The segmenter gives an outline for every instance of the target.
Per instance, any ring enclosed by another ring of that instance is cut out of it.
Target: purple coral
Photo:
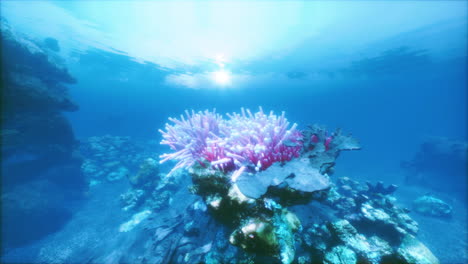
[[[241,109],[241,114],[234,113],[227,116],[231,119],[227,121],[229,128],[229,135],[226,136],[227,147],[229,151],[237,156],[243,157],[239,161],[247,162],[254,165],[256,170],[264,170],[270,166],[275,162],[283,162],[299,156],[302,145],[302,136],[300,132],[296,130],[297,124],[295,124],[288,130],[289,123],[284,116],[284,112],[278,117],[271,111],[269,115],[265,115],[261,107],[259,112],[253,114],[248,110]]]
[[[248,110],[241,108],[241,114],[235,113],[226,115],[230,118],[226,121],[213,111],[195,112],[190,113],[186,110],[187,120],[181,115],[181,120],[170,118],[173,125],[166,124],[166,131],[159,130],[163,136],[162,144],[168,145],[176,152],[169,154],[161,155],[161,163],[170,160],[179,161],[169,174],[179,168],[188,168],[199,162],[203,167],[208,161],[212,168],[219,169],[223,171],[233,171],[242,172],[247,166],[257,171],[264,170],[276,162],[283,162],[299,156],[302,146],[302,134],[296,130],[296,123],[289,129],[289,123],[282,112],[282,116],[276,116],[271,111],[269,115],[265,115],[261,107],[258,113],[253,114]]]
[[[221,121],[222,117],[214,112],[206,111],[205,112],[191,113],[185,111],[187,118],[186,120],[182,114],[179,120],[175,118],[168,118],[174,125],[165,124],[166,131],[159,130],[163,137],[161,144],[169,145],[171,149],[175,151],[174,153],[161,155],[162,160],[159,162],[162,163],[168,160],[177,160],[178,162],[169,174],[179,168],[193,166],[197,161],[201,162],[205,159],[210,161],[221,152],[220,146],[213,139],[219,138]]]

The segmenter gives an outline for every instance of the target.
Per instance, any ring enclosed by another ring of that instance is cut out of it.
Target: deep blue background
[[[360,152],[345,153],[336,169],[343,169],[345,173],[359,173],[366,172],[379,173],[398,170],[400,162],[411,158],[425,138],[432,136],[441,136],[458,139],[466,139],[467,110],[466,105],[466,66],[464,53],[459,58],[443,61],[424,60],[413,65],[410,58],[387,56],[381,64],[369,65],[370,69],[354,69],[353,65],[323,74],[317,80],[290,78],[285,72],[281,83],[267,82],[237,89],[189,89],[169,86],[164,80],[167,75],[174,73],[150,63],[140,64],[122,55],[95,51],[79,56],[80,60],[71,70],[80,82],[71,88],[72,96],[80,106],[80,111],[69,114],[78,138],[106,134],[130,136],[150,140],[160,140],[158,129],[164,127],[168,117],[178,117],[186,109],[200,110],[216,108],[219,113],[239,111],[242,106],[256,111],[260,105],[265,111],[274,110],[277,114],[284,110],[289,121],[298,123],[300,127],[315,123],[326,125],[330,129],[340,128],[354,135],[361,141],[363,148]],[[384,67],[381,72],[372,72],[373,67]],[[126,76],[123,81],[113,76]],[[308,73],[315,69],[303,69]]]

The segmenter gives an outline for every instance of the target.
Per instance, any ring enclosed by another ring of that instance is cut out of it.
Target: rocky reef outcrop
[[[131,186],[126,192],[120,195],[120,199],[123,211],[134,210],[138,210],[142,208],[148,209],[152,211],[157,211],[170,205],[173,201],[173,193],[180,188],[179,186],[181,179],[180,171],[177,172],[174,177],[165,177],[165,174],[159,172],[159,165],[157,161],[151,158],[146,158],[140,165],[139,170],[135,173],[128,175],[128,180]]]
[[[45,46],[46,44],[40,41],[34,41],[13,30],[5,20],[1,20],[1,39],[2,53],[1,82],[2,92],[1,113],[2,189],[2,205],[4,205],[2,213],[2,242],[5,247],[20,245],[48,234],[64,223],[70,214],[62,201],[77,195],[85,187],[80,168],[82,160],[77,153],[77,142],[69,123],[62,113],[66,111],[76,111],[79,107],[69,98],[67,85],[76,82],[61,62],[58,54]]]
[[[135,217],[142,215],[148,216],[141,224],[147,235],[151,237],[150,242],[141,241],[136,244],[145,244],[143,253],[133,256],[124,254],[122,259],[135,263],[155,262],[160,263],[273,263],[329,264],[367,263],[438,264],[438,260],[428,248],[417,239],[418,225],[408,214],[410,209],[398,207],[393,193],[399,188],[395,185],[386,185],[381,182],[374,183],[361,183],[347,177],[330,178],[326,189],[314,191],[310,193],[294,190],[287,186],[272,186],[258,198],[252,198],[245,195],[221,173],[199,167],[189,170],[193,185],[188,189],[193,193],[200,195],[202,199],[184,194],[184,185],[189,183],[188,175],[179,170],[169,178],[178,183],[171,189],[165,189],[168,185],[163,183],[164,175],[160,173],[155,187],[167,190],[172,200],[152,210],[150,203],[146,202],[130,209],[135,209]],[[143,200],[165,201],[165,198],[146,196]]]
[[[88,183],[91,186],[104,182],[113,182],[129,178],[133,185],[137,181],[142,182],[141,178],[145,171],[142,175],[133,173],[139,170],[140,164],[144,163],[145,159],[154,155],[150,150],[153,146],[148,143],[142,143],[127,136],[121,136],[105,135],[103,136],[94,136],[82,141],[80,147],[80,151],[85,158],[82,167],[83,172]],[[150,169],[150,166],[145,167]],[[149,182],[149,179],[144,179]]]
[[[326,199],[316,203],[312,207],[327,213],[313,217],[305,229],[302,241],[302,245],[306,250],[300,258],[305,263],[438,263],[437,259],[428,248],[416,239],[418,224],[408,216],[409,209],[401,208],[395,205],[396,200],[388,190],[396,191],[396,186],[392,185],[385,188],[381,182],[374,185],[369,183],[363,184],[346,177],[338,178],[336,183],[328,192]],[[330,211],[322,209],[324,204]]]

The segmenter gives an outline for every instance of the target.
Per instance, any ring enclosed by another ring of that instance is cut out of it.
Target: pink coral
[[[164,154],[160,156],[162,163],[168,160],[177,160],[178,162],[175,167],[171,170],[170,174],[178,168],[189,167],[193,166],[197,161],[200,162],[204,160],[211,161],[218,159],[218,155],[224,151],[212,140],[219,137],[220,131],[221,116],[213,112],[207,111],[198,113],[185,111],[187,119],[186,120],[182,114],[179,120],[175,118],[168,118],[174,125],[165,124],[166,131],[159,130],[163,137],[161,144],[169,145],[175,152],[170,154]]]
[[[300,132],[296,130],[296,123],[288,130],[289,124],[284,116],[284,112],[279,117],[270,112],[269,116],[265,114],[260,107],[260,111],[254,114],[247,110],[242,109],[241,114],[232,113],[229,117],[228,126],[230,127],[229,134],[226,139],[228,149],[231,153],[244,158],[242,160],[254,165],[257,170],[264,170],[276,162],[288,161],[295,157],[299,156],[302,145]]]
[[[284,111],[280,117],[273,114],[266,115],[261,108],[257,113],[253,114],[248,110],[241,108],[241,114],[234,113],[226,115],[230,118],[224,121],[218,113],[208,111],[195,113],[186,111],[187,119],[181,116],[181,120],[170,118],[174,125],[166,124],[166,131],[159,130],[163,136],[162,144],[168,145],[176,152],[169,154],[161,155],[161,163],[170,160],[179,161],[169,174],[176,169],[191,167],[197,162],[203,166],[208,161],[213,168],[225,171],[243,171],[245,167],[249,167],[257,171],[266,169],[274,163],[287,161],[299,156],[302,146],[302,134],[296,130],[296,124],[289,128],[289,123],[284,116]]]

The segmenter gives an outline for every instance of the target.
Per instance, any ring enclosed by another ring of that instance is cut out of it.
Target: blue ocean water
[[[40,1],[5,1],[1,3],[2,41],[2,263],[82,263],[223,263],[214,254],[227,250],[237,257],[244,253],[228,243],[231,229],[221,224],[211,226],[208,212],[199,217],[201,226],[213,228],[212,234],[195,239],[185,221],[183,231],[177,231],[175,219],[193,217],[188,206],[202,199],[186,190],[192,183],[189,176],[182,176],[169,187],[160,187],[173,163],[159,165],[153,176],[160,180],[133,180],[132,175],[141,175],[149,158],[159,161],[159,155],[172,151],[160,143],[161,132],[170,117],[179,117],[186,110],[215,110],[220,114],[240,112],[242,107],[256,111],[261,107],[278,115],[284,110],[289,123],[297,123],[299,129],[306,129],[308,124],[321,124],[333,132],[337,127],[360,141],[360,151],[343,151],[337,160],[331,180],[347,177],[357,181],[398,185],[395,205],[410,209],[409,216],[419,224],[418,239],[443,263],[468,263],[466,191],[467,155],[467,1],[297,1],[201,1],[155,1]],[[450,214],[418,213],[413,201],[427,194],[449,205]],[[320,258],[301,249],[297,241],[295,263],[320,263]],[[164,190],[166,196],[143,200],[128,188]],[[128,230],[121,225],[130,219],[138,227],[139,216],[146,229]],[[179,249],[172,235],[193,248]],[[242,263],[235,256],[225,263]],[[226,243],[221,246],[207,243],[222,240]],[[300,207],[295,213],[299,216],[308,209]],[[302,219],[303,230],[308,230],[306,221]]]

